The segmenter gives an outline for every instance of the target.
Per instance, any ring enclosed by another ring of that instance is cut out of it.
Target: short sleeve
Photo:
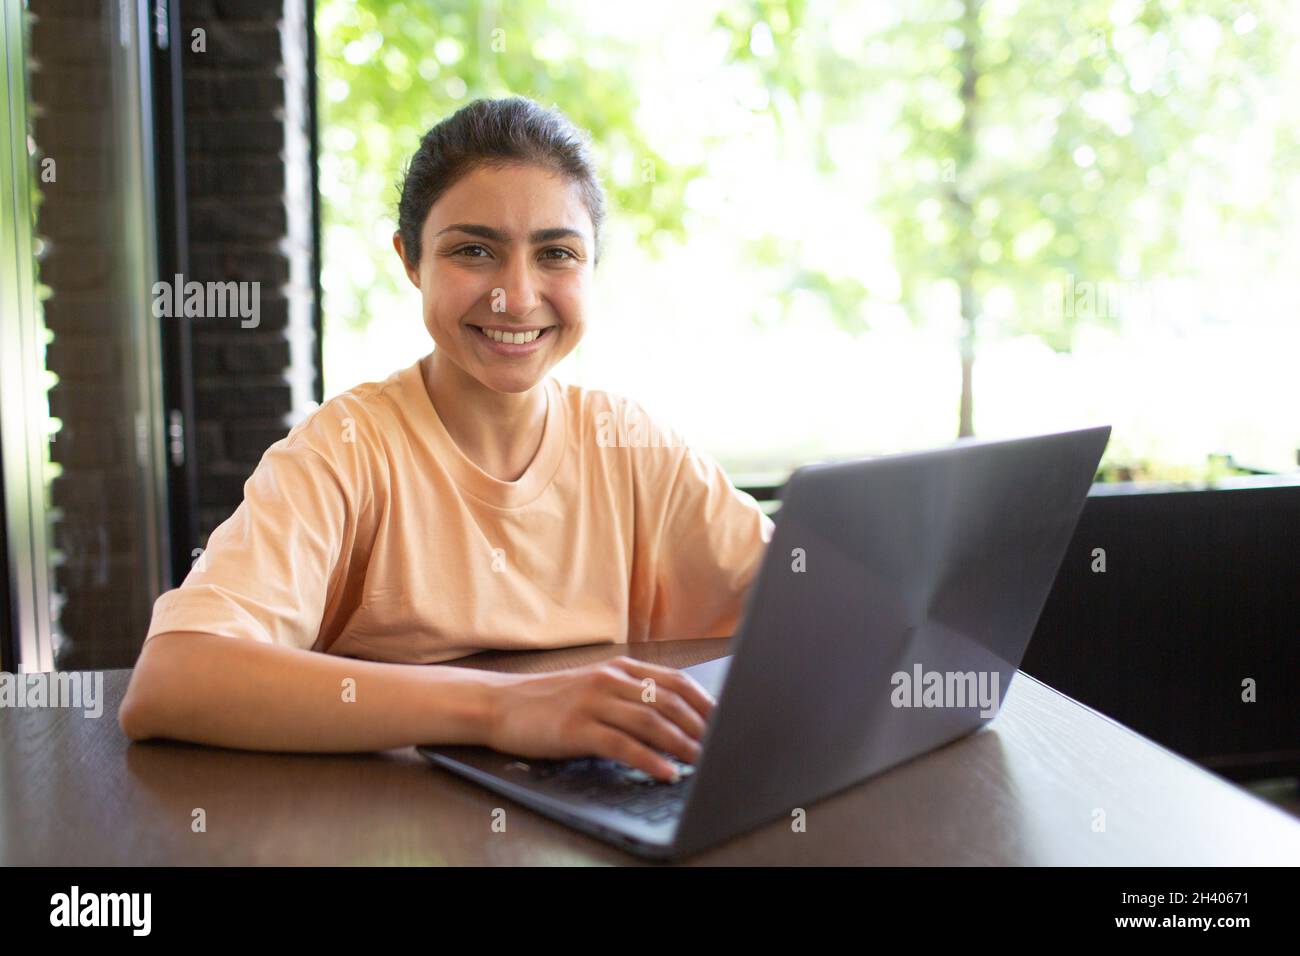
[[[657,564],[655,596],[648,638],[664,640],[730,636],[738,628],[748,590],[757,573],[775,527],[771,518],[764,514],[752,496],[735,488],[725,471],[710,456],[687,447],[671,482]]]
[[[168,631],[197,631],[310,650],[318,638],[331,580],[339,564],[352,509],[345,487],[333,466],[317,451],[305,443],[282,439],[268,449],[244,486],[244,499],[231,516],[214,530],[181,586],[157,598],[146,640]]]

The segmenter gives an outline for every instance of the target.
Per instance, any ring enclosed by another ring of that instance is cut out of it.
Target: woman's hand
[[[620,656],[597,664],[524,678],[499,687],[489,727],[487,745],[499,751],[528,757],[559,758],[594,756],[614,759],[662,780],[672,780],[676,772],[659,751],[670,753],[685,763],[695,763],[700,753],[700,742],[715,701],[698,683],[681,671]]]

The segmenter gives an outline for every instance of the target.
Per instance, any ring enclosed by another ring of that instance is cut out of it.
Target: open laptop
[[[1112,429],[1100,427],[1006,440],[962,439],[938,449],[799,468],[785,486],[772,540],[750,592],[730,656],[683,669],[716,697],[696,766],[686,766],[678,783],[662,783],[618,762],[597,758],[554,760],[521,759],[476,746],[420,746],[419,751],[434,763],[587,833],[651,859],[677,859],[800,808],[983,727],[997,713],[1023,657],[1069,544]]]

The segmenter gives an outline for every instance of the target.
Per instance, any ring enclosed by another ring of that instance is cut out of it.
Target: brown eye
[[[453,255],[459,255],[473,249],[482,250],[485,254],[487,251],[483,246],[476,244],[463,247],[453,252]],[[466,256],[469,258],[482,258],[482,256]]]
[[[562,247],[552,247],[544,251],[548,253],[557,252],[564,254],[555,261],[561,261],[565,258],[574,259],[575,261],[578,257],[569,250]]]

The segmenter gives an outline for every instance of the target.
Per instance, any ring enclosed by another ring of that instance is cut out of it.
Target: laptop
[[[677,860],[797,810],[980,729],[996,716],[1025,652],[1066,552],[1110,434],[1110,425],[1006,440],[965,438],[936,449],[800,467],[785,484],[772,538],[750,591],[730,655],[684,669],[716,698],[694,767],[669,756],[682,772],[676,783],[660,782],[617,761],[595,758],[536,761],[473,746],[423,746],[417,749],[431,762],[555,819],[648,859]]]

